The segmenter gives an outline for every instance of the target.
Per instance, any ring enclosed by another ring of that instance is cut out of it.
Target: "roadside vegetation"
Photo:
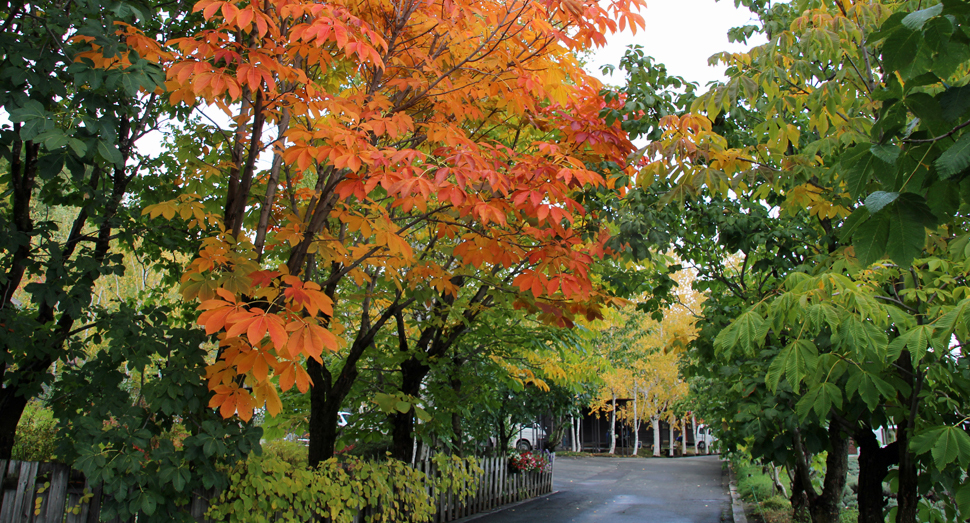
[[[571,452],[583,452],[582,420],[593,411],[609,419],[609,455],[639,448],[640,427],[653,432],[652,457],[686,427],[707,423],[725,453],[742,452],[770,474],[773,491],[753,472],[743,481],[766,513],[783,512],[783,496],[797,517],[818,523],[966,521],[970,513],[970,152],[970,3],[966,0],[736,0],[753,12],[752,23],[729,32],[735,42],[762,36],[768,43],[713,58],[727,67],[725,81],[699,87],[633,46],[617,66],[625,81],[605,87],[582,68],[581,57],[621,29],[644,29],[643,0],[462,0],[396,1],[236,0],[160,1],[46,0],[5,4],[0,36],[0,274],[0,459],[57,459],[104,485],[103,518],[178,519],[191,491],[225,491],[224,511],[249,503],[260,468],[275,470],[313,496],[277,489],[278,500],[304,515],[310,505],[346,512],[408,482],[407,464],[426,459],[450,460],[572,442]],[[331,484],[349,468],[369,471],[374,498],[332,500]],[[422,515],[421,500],[408,499],[405,510]],[[634,441],[617,442],[626,426]]]

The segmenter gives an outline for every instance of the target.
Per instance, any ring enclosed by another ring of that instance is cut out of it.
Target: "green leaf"
[[[819,396],[825,396],[825,401],[821,402],[817,399],[815,409],[818,416],[823,419],[828,415],[830,408],[841,409],[843,404],[843,399],[842,392],[836,384],[829,382],[825,382],[821,384],[821,391]]]
[[[911,63],[916,56],[919,48],[922,37],[921,33],[912,30],[905,27],[901,27],[888,36],[883,45],[883,62],[885,70],[887,74],[894,72],[905,67]]]
[[[749,310],[740,316],[726,328],[719,333],[715,340],[715,347],[721,350],[729,351],[739,347],[743,351],[748,354],[753,354],[756,348],[762,344],[767,333],[769,326],[762,316],[753,310]]]
[[[948,463],[958,460],[964,467],[970,460],[970,436],[962,428],[954,426],[947,426],[940,429],[938,438],[932,450],[933,459],[938,469],[942,471]]]
[[[937,4],[937,5],[910,13],[902,19],[902,24],[909,29],[915,31],[922,29],[923,25],[932,18],[939,16],[943,8],[943,4]]]
[[[391,413],[395,412],[395,404],[398,400],[396,396],[383,393],[375,393],[373,400],[384,413]]]
[[[410,403],[403,401],[396,401],[394,406],[397,411],[401,413],[406,413],[410,411],[412,406]]]
[[[922,196],[912,193],[903,193],[886,211],[890,227],[886,245],[887,253],[892,260],[903,267],[908,267],[916,257],[920,256],[926,241],[926,233],[925,228],[934,226],[937,220],[926,204]]]
[[[955,500],[958,506],[963,519],[966,519],[970,513],[970,482],[967,482],[956,491]]]
[[[791,343],[788,347],[790,351],[786,361],[786,378],[793,390],[797,391],[801,382],[806,376],[810,370],[814,370],[818,357],[818,351],[814,343],[808,340],[798,339]]]
[[[881,210],[894,201],[899,197],[899,193],[895,192],[877,191],[869,195],[865,200],[865,207],[869,210],[870,214],[874,214]]]
[[[35,100],[28,100],[22,107],[10,110],[9,117],[10,121],[19,123],[35,119],[45,120],[48,119],[48,113],[42,104]]]
[[[970,85],[966,85],[959,87],[951,87],[939,95],[939,99],[943,117],[947,120],[952,122],[960,118],[970,107]]]
[[[853,237],[852,245],[854,246],[856,257],[862,265],[868,266],[881,258],[886,253],[886,245],[889,235],[889,222],[886,216],[884,214],[876,216],[870,216],[869,219],[858,226]]]
[[[415,414],[417,418],[425,422],[429,422],[432,420],[432,416],[426,411],[422,407],[414,406]]]
[[[970,324],[970,298],[964,298],[952,309],[936,320],[935,324],[938,328],[943,329],[943,339],[949,339],[957,328]]]
[[[845,181],[850,194],[853,198],[860,199],[866,194],[866,188],[871,178],[875,171],[877,158],[872,152],[871,147],[867,144],[858,144],[846,151],[841,160],[842,171],[845,172]]]
[[[970,166],[970,133],[964,133],[959,139],[942,153],[936,161],[935,165],[941,179],[946,179],[961,172]]]
[[[87,151],[88,153],[88,146],[82,141],[76,138],[72,138],[67,141],[67,146],[71,148],[77,156],[82,156],[82,158]]]
[[[99,155],[106,161],[116,166],[120,167],[123,160],[123,158],[117,147],[113,144],[108,143],[103,140],[99,140],[97,144],[97,150]]]
[[[153,496],[146,493],[141,496],[141,504],[140,508],[141,512],[146,515],[151,516],[155,512],[157,505],[155,500]]]
[[[787,359],[791,352],[791,349],[787,347],[778,353],[772,361],[766,374],[765,381],[766,385],[772,393],[776,393],[781,377],[785,371]]]
[[[914,364],[918,364],[924,357],[929,347],[933,347],[938,352],[944,350],[944,348],[937,338],[933,337],[935,327],[931,325],[917,325],[899,337],[911,353]]]
[[[869,148],[872,155],[889,164],[894,165],[901,151],[899,146],[888,144],[886,145],[873,145]]]

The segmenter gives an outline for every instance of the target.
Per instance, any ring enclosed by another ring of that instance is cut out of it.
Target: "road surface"
[[[480,517],[471,516],[475,523],[590,523],[597,522],[620,523],[712,523],[731,522],[731,504],[726,481],[722,476],[721,464],[717,455],[679,458],[557,458],[555,465],[553,494],[539,497],[533,500]]]

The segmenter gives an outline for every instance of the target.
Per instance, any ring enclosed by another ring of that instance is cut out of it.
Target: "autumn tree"
[[[571,194],[585,186],[605,186],[606,180],[585,163],[609,161],[622,170],[631,145],[621,131],[596,115],[606,104],[597,94],[598,84],[583,72],[571,52],[603,42],[603,34],[625,25],[643,26],[634,2],[618,1],[605,8],[568,3],[494,2],[474,6],[454,2],[381,4],[280,2],[263,5],[205,0],[195,5],[212,27],[173,42],[177,56],[168,74],[172,103],[196,104],[202,101],[225,110],[233,127],[217,133],[198,177],[215,172],[224,182],[209,191],[221,202],[216,210],[211,197],[190,195],[146,210],[153,216],[182,216],[205,228],[209,237],[183,283],[185,297],[201,300],[199,322],[223,344],[208,377],[215,393],[212,406],[247,419],[258,404],[279,411],[275,376],[281,389],[311,390],[311,464],[332,453],[337,410],[357,375],[357,363],[379,333],[409,307],[424,303],[411,290],[429,284],[444,296],[456,295],[467,270],[526,266],[510,284],[541,300],[549,296],[562,303],[593,297],[586,267],[602,252],[603,236],[581,234],[579,226],[590,218]],[[345,284],[362,290],[353,330],[346,335],[335,308]],[[323,351],[343,351],[336,376],[321,364]],[[446,257],[429,256],[440,247],[451,251]],[[257,168],[265,150],[267,170]]]

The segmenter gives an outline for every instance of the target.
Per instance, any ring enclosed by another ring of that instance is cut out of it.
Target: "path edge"
[[[734,523],[747,523],[747,519],[745,513],[744,506],[737,491],[737,481],[734,469],[730,461],[725,460],[728,466],[729,478],[729,487],[732,503],[732,515]]]

